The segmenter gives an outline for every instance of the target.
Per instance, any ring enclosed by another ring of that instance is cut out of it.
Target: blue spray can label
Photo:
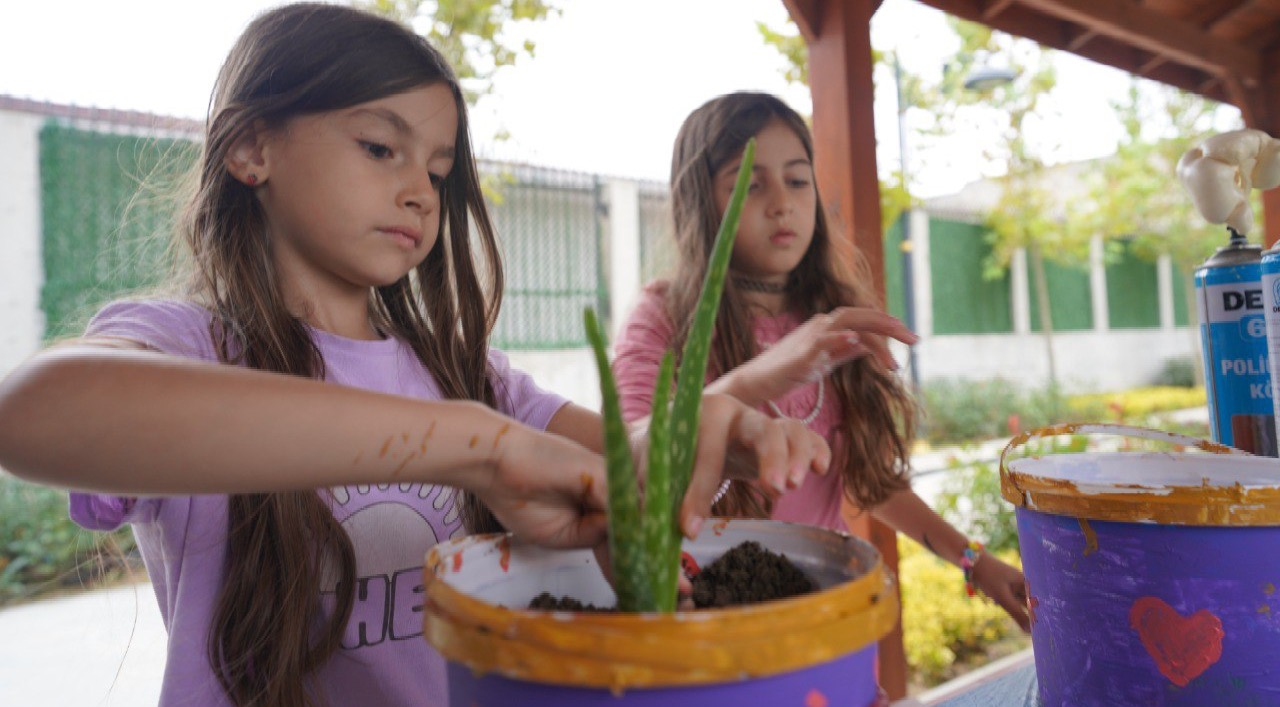
[[[1212,436],[1215,441],[1259,455],[1277,456],[1276,417],[1267,345],[1267,330],[1261,273],[1261,247],[1245,243],[1243,236],[1233,233],[1231,243],[1220,249],[1195,272],[1194,279],[1199,313],[1207,398]]]

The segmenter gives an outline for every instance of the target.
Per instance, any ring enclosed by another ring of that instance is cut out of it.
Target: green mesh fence
[[[1109,321],[1111,329],[1156,328],[1160,326],[1159,302],[1156,264],[1137,257],[1128,243],[1120,243],[1121,256],[1117,262],[1108,264],[1106,271]]]
[[[609,312],[602,245],[602,184],[592,175],[520,166],[489,166],[485,167],[498,177],[496,193],[489,201],[503,257],[506,280],[503,303],[492,341],[493,345],[506,349],[557,349],[587,346],[581,320],[583,308],[589,305],[601,312]]]
[[[905,212],[885,232],[883,250],[885,293],[885,308],[891,314],[905,321],[905,298],[903,264],[905,260],[902,248],[903,240],[903,224],[909,213]],[[913,279],[917,279],[927,274],[913,272]]]
[[[1013,330],[1010,297],[1010,281],[1007,273],[996,279],[984,279],[983,264],[990,250],[983,226],[930,218],[930,271],[933,306],[933,330],[935,334],[972,334],[1009,333]]]
[[[1192,289],[1187,272],[1175,265],[1172,269],[1172,291],[1175,326],[1188,326],[1191,322],[1188,311],[1187,296],[1187,290]]]
[[[46,339],[53,339],[80,332],[92,312],[102,303],[127,292],[155,284],[163,274],[163,252],[167,245],[173,209],[157,191],[175,174],[185,171],[196,156],[195,142],[98,133],[50,123],[40,133],[40,166],[45,282],[40,296],[46,319]],[[139,189],[145,183],[157,188]]]
[[[1051,321],[1054,331],[1085,331],[1093,328],[1092,294],[1089,272],[1082,266],[1075,267],[1048,261],[1044,262],[1047,291],[1049,295]],[[1031,331],[1042,331],[1040,319],[1039,301],[1033,273],[1028,272],[1028,281]]]

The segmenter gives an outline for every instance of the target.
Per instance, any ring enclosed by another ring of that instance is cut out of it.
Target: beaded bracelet
[[[970,540],[964,550],[960,564],[962,570],[966,592],[969,597],[975,596],[976,591],[973,581],[973,570],[980,557],[980,553],[984,550],[983,544],[979,542]]]

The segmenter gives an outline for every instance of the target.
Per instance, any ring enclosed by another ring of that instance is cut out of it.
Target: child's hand
[[[810,471],[826,474],[830,465],[831,453],[825,440],[799,421],[787,418],[773,419],[728,395],[708,394],[703,397],[697,446],[691,480],[680,510],[679,523],[684,533],[691,538],[696,536],[709,512],[717,489],[725,476],[757,481],[764,492],[778,495],[799,486]]]
[[[492,473],[484,487],[473,489],[506,528],[525,539],[550,547],[589,547],[603,542],[606,532],[606,487],[603,457],[566,438],[513,424],[497,451]]]
[[[916,343],[919,339],[897,319],[880,310],[863,307],[842,307],[825,314],[816,315],[732,373],[748,386],[753,397],[763,401],[780,397],[796,387],[822,379],[839,366],[871,354],[884,367],[892,370],[898,368],[883,337],[891,337],[909,345]]]
[[[975,586],[999,605],[1017,622],[1024,632],[1030,632],[1030,620],[1028,615],[1025,579],[1023,573],[1016,568],[1003,562],[989,553],[984,552],[973,567],[973,579]]]

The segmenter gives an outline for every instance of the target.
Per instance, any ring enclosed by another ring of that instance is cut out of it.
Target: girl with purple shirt
[[[406,27],[339,5],[297,4],[270,10],[250,24],[228,56],[214,88],[195,185],[178,227],[190,266],[170,298],[112,303],[97,314],[80,340],[42,352],[0,383],[0,466],[29,480],[73,489],[70,514],[85,527],[103,530],[132,525],[170,633],[162,705],[446,704],[444,661],[421,637],[422,561],[430,546],[460,534],[507,529],[533,542],[554,546],[599,546],[605,533],[601,418],[541,389],[487,344],[501,297],[502,271],[492,225],[485,210],[458,81],[439,53]],[[680,513],[682,530],[697,534],[730,452],[732,472],[782,491],[829,463],[827,445],[801,425],[774,421],[728,396],[706,397],[695,477]]]

